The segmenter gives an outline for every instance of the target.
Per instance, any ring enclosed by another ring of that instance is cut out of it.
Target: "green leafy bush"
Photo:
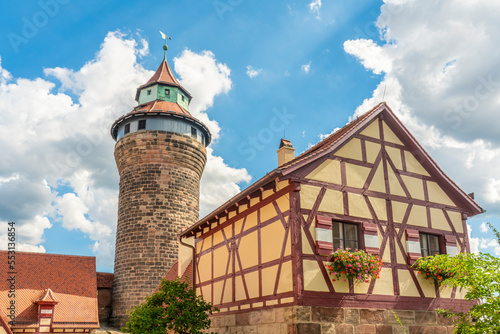
[[[448,310],[438,310],[440,313],[453,318],[455,327],[453,333],[482,334],[495,334],[500,333],[500,259],[487,253],[471,254],[465,253],[461,253],[452,257],[445,255],[430,256],[418,261],[417,268],[429,268],[429,275],[436,277],[436,273],[445,273],[439,280],[440,284],[455,287],[466,290],[465,300],[477,302],[467,312],[456,312],[452,309]],[[488,223],[491,228],[500,242],[500,234],[492,225]],[[427,272],[421,271],[427,277]]]
[[[325,266],[327,270],[332,277],[332,281],[340,280],[343,276],[345,281],[348,279],[352,279],[356,282],[369,282],[369,279],[379,278],[379,276],[383,263],[378,256],[368,253],[363,250],[357,250],[351,251],[350,248],[344,249],[338,248],[331,256],[331,262],[326,264]]]
[[[176,333],[183,334],[187,333],[194,334],[200,334],[210,327],[210,322],[209,315],[218,310],[207,302],[184,282],[178,278],[173,281],[163,280],[159,292],[147,297],[144,303],[133,308],[125,328],[121,329],[125,332],[133,334],[165,334],[168,330],[172,330]]]

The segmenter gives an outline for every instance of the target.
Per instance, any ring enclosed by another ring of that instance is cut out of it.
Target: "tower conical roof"
[[[166,60],[163,60],[154,75],[150,78],[146,84],[154,83],[159,82],[170,83],[176,85],[180,85],[180,84],[175,77],[171,69]]]
[[[167,61],[163,60],[153,76],[149,79],[147,83],[137,88],[136,101],[138,101],[140,90],[149,86],[159,83],[165,84],[179,88],[186,94],[191,102],[192,97],[188,91],[183,87],[175,77]]]

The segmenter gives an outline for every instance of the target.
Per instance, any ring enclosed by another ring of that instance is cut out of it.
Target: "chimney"
[[[277,149],[278,159],[278,167],[294,159],[295,157],[295,150],[292,145],[290,141],[286,139],[281,139],[280,145],[278,151]]]

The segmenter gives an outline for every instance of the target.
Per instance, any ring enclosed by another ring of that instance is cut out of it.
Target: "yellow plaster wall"
[[[365,218],[372,218],[372,217],[369,210],[365,200],[363,196],[358,194],[350,193],[348,194],[349,208],[349,215],[351,216]]]
[[[215,305],[220,304],[223,288],[223,281],[218,281],[213,284],[213,302]]]
[[[235,277],[235,300],[237,301],[246,299],[245,289],[244,288],[243,279],[241,275],[239,275]],[[245,282],[247,280],[246,276],[245,278]]]
[[[386,150],[390,159],[398,170],[403,170],[401,156],[401,151],[400,149],[388,146],[385,146]]]
[[[260,209],[260,213],[261,223],[265,222],[272,218],[274,218],[277,214],[277,213],[272,203],[270,203]]]
[[[392,201],[391,200],[393,214],[393,218],[394,222],[398,223],[402,223],[405,214],[408,206],[408,204],[402,202]]]
[[[206,253],[205,255],[201,256],[201,258],[199,262],[198,268],[200,276],[200,282],[204,282],[210,280],[211,278],[211,269],[212,261],[211,257],[213,255],[210,253]]]
[[[410,151],[405,151],[405,161],[407,169],[407,171],[422,175],[430,176],[426,170],[424,168],[417,160]]]
[[[245,231],[257,226],[257,211],[253,212],[253,213],[246,215],[246,219],[244,229]]]
[[[335,152],[335,155],[346,158],[354,159],[357,160],[362,161],[362,155],[361,142],[358,138],[353,138],[343,145],[339,150]]]
[[[343,207],[343,197],[342,192],[334,190],[327,189],[321,202],[319,208],[319,212],[327,212],[331,213],[344,214]]]
[[[259,276],[258,271],[254,271],[249,273],[245,274],[245,281],[247,285],[249,296],[250,299],[259,297]]]
[[[346,173],[347,185],[351,187],[359,188],[363,188],[364,185],[371,170],[370,168],[365,167],[352,164],[348,163],[345,164],[346,169]]]
[[[408,270],[398,270],[398,277],[399,281],[400,295],[403,296],[420,297],[420,295],[414,282]]]
[[[211,292],[212,285],[209,284],[209,285],[204,286],[200,288],[201,290],[201,294],[202,294],[204,299],[207,301],[213,302],[212,301],[212,290]],[[200,295],[200,292],[198,292],[199,293]]]
[[[394,295],[393,287],[392,272],[391,268],[382,268],[381,272],[380,273],[380,278],[375,280],[374,291],[373,289],[373,294],[384,295]]]
[[[388,175],[389,183],[390,193],[396,195],[406,197],[406,194],[403,189],[401,184],[395,174],[393,170],[388,165]]]
[[[426,227],[428,226],[427,218],[427,214],[426,207],[418,205],[413,205],[413,206],[410,213],[408,221],[408,225],[413,225],[417,226]]]
[[[265,268],[262,269],[262,295],[264,296],[273,295],[275,286],[278,269],[278,265],[276,265],[271,267]]]
[[[213,245],[216,246],[220,244],[225,242],[225,240],[221,231],[222,230],[220,230],[216,232],[212,235],[213,237]],[[207,237],[205,240],[205,243],[210,242],[210,241]]]
[[[301,230],[302,236],[302,253],[305,254],[313,254],[315,253],[311,247],[309,242],[303,230]],[[314,234],[312,234],[312,235],[314,239]]]
[[[385,182],[384,175],[383,166],[382,164],[383,163],[379,164],[368,188],[370,190],[379,192],[384,193],[386,192]]]
[[[276,202],[279,208],[282,213],[286,212],[289,208],[290,204],[290,200],[289,200],[288,196],[284,195],[277,199]]]
[[[418,272],[416,272],[416,277],[420,285],[425,297],[431,298],[435,298],[436,297],[435,290],[434,282],[431,280],[426,279],[422,274],[418,274]]]
[[[317,291],[328,292],[329,290],[317,261],[303,260],[304,285],[304,290],[311,291]]]
[[[370,202],[374,210],[376,215],[379,220],[387,221],[387,209],[386,200],[382,198],[369,197]]]
[[[347,281],[339,280],[335,280],[337,281],[332,281],[332,284],[334,288],[336,293],[349,293],[349,285]]]
[[[381,147],[381,145],[380,144],[367,141],[365,141],[366,154],[368,163],[374,163],[380,151]]]
[[[306,185],[302,185],[301,187],[300,194],[300,198],[301,208],[310,210],[313,206],[319,193],[320,189],[319,187],[312,186]]]
[[[450,231],[451,231],[451,229],[441,209],[431,208],[430,208],[432,228],[441,230]]]
[[[388,126],[385,122],[384,120],[383,122],[383,128],[384,136],[384,140],[390,142],[397,144],[403,145],[403,144],[390,128]]]
[[[359,283],[355,283],[354,286],[354,293],[359,293],[366,294],[368,291],[370,283],[361,282]]]
[[[229,254],[227,249],[225,245],[214,250],[214,259],[218,259],[214,262],[213,268],[214,274],[214,278],[216,278],[225,275],[228,261]]]
[[[282,265],[278,286],[277,293],[283,293],[288,292],[293,290],[293,278],[292,263],[291,261],[287,261],[282,264]]]
[[[429,201],[442,204],[453,206],[455,206],[453,202],[444,191],[436,182],[428,181],[427,180],[427,185],[429,197]]]
[[[462,220],[462,216],[460,212],[452,211],[447,210],[447,213],[457,233],[464,233],[463,225]]]
[[[360,134],[371,137],[375,138],[380,139],[380,133],[379,129],[378,118],[377,118],[369,124],[364,130],[360,132]]]
[[[228,277],[226,281],[225,287],[223,291],[223,298],[222,303],[226,303],[234,301],[233,300],[233,296],[232,291],[233,293],[233,286],[232,282],[233,278],[232,277]]]
[[[247,235],[241,239],[238,250],[239,255],[243,269],[249,268],[258,265],[258,232],[256,231]]]
[[[277,221],[261,229],[261,246],[262,264],[270,261],[275,260],[280,258],[283,245],[283,239],[285,235],[285,230],[281,222],[282,221]]]
[[[402,175],[401,176],[401,177],[408,190],[410,193],[411,197],[417,199],[421,200],[425,200],[424,189],[422,180],[418,178]]]
[[[306,178],[325,182],[337,184],[341,184],[341,180],[340,161],[337,160],[327,159],[308,175],[307,174]]]

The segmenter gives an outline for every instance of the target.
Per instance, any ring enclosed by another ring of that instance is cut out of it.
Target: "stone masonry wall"
[[[152,294],[162,279],[177,259],[178,245],[177,237],[181,229],[197,222],[199,213],[199,183],[206,159],[206,152],[203,145],[190,137],[170,132],[156,131],[142,131],[127,135],[118,141],[115,147],[115,157],[120,176],[120,185],[114,273],[112,323],[118,327],[124,326],[127,320],[128,311],[134,306],[143,302],[145,297]]]
[[[403,333],[414,334],[451,334],[453,330],[452,322],[449,318],[445,318],[433,311],[417,311],[395,310],[394,313],[390,310],[346,308],[312,307],[308,306],[291,306],[278,308],[212,317],[212,327],[210,331],[221,334],[358,334],[399,334]],[[398,323],[394,314],[398,316],[402,324]]]

